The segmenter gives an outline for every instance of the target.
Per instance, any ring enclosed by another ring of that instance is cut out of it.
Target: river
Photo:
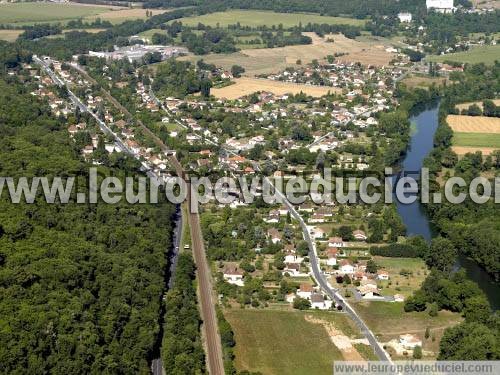
[[[407,172],[413,172],[409,175],[416,177],[414,173],[420,170],[424,159],[433,149],[433,140],[438,124],[438,118],[439,104],[436,103],[431,106],[424,109],[411,117],[412,127],[412,132],[410,145],[406,155],[401,165],[402,169]],[[429,242],[436,234],[424,209],[418,200],[411,204],[404,204],[400,203],[395,199],[398,212],[407,228],[407,235],[421,235]],[[463,267],[470,279],[476,282],[486,295],[493,309],[500,310],[500,285],[494,282],[493,278],[489,276],[485,270],[480,267],[472,260],[460,255],[457,261],[457,267]]]

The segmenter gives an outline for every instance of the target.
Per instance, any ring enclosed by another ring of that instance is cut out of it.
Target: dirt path
[[[305,315],[304,317],[306,321],[316,324],[320,324],[325,328],[333,343],[341,352],[344,360],[351,361],[363,361],[365,360],[360,354],[357,350],[352,344],[352,340],[335,327],[333,323],[328,321],[313,317],[312,315]]]

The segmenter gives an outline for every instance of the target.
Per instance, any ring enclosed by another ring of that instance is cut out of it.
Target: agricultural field
[[[0,30],[0,40],[11,42],[15,41],[17,38],[24,30],[13,30],[4,29]]]
[[[287,13],[277,13],[268,11],[228,10],[230,11],[220,12],[200,16],[188,17],[179,20],[184,24],[190,26],[196,26],[199,22],[209,26],[214,26],[226,27],[231,24],[235,24],[239,22],[242,26],[248,26],[252,27],[267,26],[272,27],[273,25],[277,26],[281,24],[286,28],[295,26],[301,23],[304,25],[308,23],[346,24],[358,26],[363,26],[366,21],[351,18],[322,16],[313,14]]]
[[[447,122],[454,132],[461,133],[489,133],[500,134],[500,118],[487,117],[483,116],[475,116],[453,115],[449,115],[447,118]]]
[[[146,19],[146,9],[140,9],[136,8],[134,9],[121,9],[108,11],[95,16],[90,17],[86,17],[85,20],[91,21],[97,18],[111,22],[113,24],[118,24],[128,20],[141,19]],[[169,10],[161,9],[148,9],[155,15],[167,12]]]
[[[324,38],[320,38],[314,33],[304,33],[312,38],[313,43],[309,45],[288,46],[277,48],[255,48],[243,49],[239,52],[228,54],[215,54],[200,56],[195,55],[185,56],[179,59],[195,62],[203,58],[206,63],[211,63],[229,70],[232,65],[242,65],[246,70],[244,75],[248,76],[275,73],[290,66],[296,66],[297,60],[301,60],[302,64],[310,63],[314,59],[321,60],[325,59],[327,55],[331,55],[342,52],[348,54],[337,58],[342,61],[358,61],[365,64],[382,65],[386,65],[396,56],[385,51],[386,45],[375,43],[361,42],[349,39],[340,34],[329,35]],[[334,42],[332,43],[325,41],[329,38],[333,38]]]
[[[403,334],[410,333],[417,336],[423,340],[423,350],[433,352],[437,355],[439,342],[445,328],[456,325],[462,321],[460,314],[447,311],[440,311],[436,317],[432,317],[426,312],[404,312],[403,303],[395,302],[391,303],[383,302],[365,302],[353,302],[353,307],[377,336],[381,342],[387,342]],[[429,326],[431,337],[424,341],[425,328]],[[431,340],[434,335],[435,341]]]
[[[42,2],[31,3],[5,3],[0,4],[0,24],[30,24],[44,22],[58,22],[98,15],[107,12],[111,11],[113,7],[78,5],[74,3],[68,4],[42,3]]]
[[[485,155],[489,155],[495,150],[500,148],[500,119],[488,117],[479,116],[448,115],[447,122],[454,132],[452,148],[459,156],[469,152],[481,151]]]
[[[295,64],[298,59],[304,63],[308,63],[315,59],[322,60],[328,55],[332,55],[336,53],[346,53],[348,54],[337,58],[341,61],[352,62],[352,61],[375,65],[387,65],[396,56],[385,51],[386,46],[383,44],[363,42],[358,41],[347,38],[341,34],[328,35],[323,38],[319,37],[314,33],[304,33],[312,38],[313,43],[309,45],[287,46],[285,47],[260,49],[242,50],[242,53],[251,57],[263,59],[280,59],[287,64]],[[326,40],[333,39],[333,43]]]
[[[220,88],[213,88],[210,93],[219,98],[234,99],[251,94],[258,91],[268,91],[273,93],[276,95],[281,95],[289,93],[296,94],[301,92],[314,97],[320,97],[327,94],[329,92],[339,92],[340,90],[334,87],[305,85],[306,84],[296,84],[255,78],[243,77],[235,79],[235,84]]]
[[[483,63],[490,65],[494,64],[495,60],[500,60],[500,45],[496,45],[492,46],[490,45],[488,46],[480,46],[472,48],[467,51],[437,56],[430,56],[426,58],[427,61],[438,62],[451,61],[463,63],[468,63],[472,64]]]
[[[28,2],[26,3],[14,3],[0,4],[0,24],[27,25],[37,23],[55,23],[59,22],[63,23],[71,20],[75,20],[81,18],[85,21],[92,21],[98,18],[114,23],[120,23],[132,19],[146,19],[146,9],[130,9],[121,7],[111,6],[88,5],[72,3],[48,3],[40,2],[32,3]],[[155,16],[168,10],[151,10]]]
[[[296,375],[323,374],[330,373],[333,361],[345,358],[341,350],[333,344],[327,329],[320,322],[332,323],[339,332],[346,336],[355,337],[357,332],[349,318],[342,314],[331,312],[309,311],[305,312],[293,311],[226,309],[224,313],[235,334],[236,347],[234,351],[236,368],[240,371],[246,370],[258,372],[265,374],[291,374]],[[363,358],[358,353],[359,359]]]

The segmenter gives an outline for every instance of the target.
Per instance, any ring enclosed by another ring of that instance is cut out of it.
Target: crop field
[[[304,63],[308,63],[315,59],[322,60],[328,55],[332,55],[336,53],[346,53],[348,54],[337,58],[341,61],[352,62],[352,61],[375,65],[387,65],[396,56],[385,51],[385,46],[382,44],[374,44],[366,42],[361,42],[347,38],[341,34],[328,35],[324,38],[320,38],[314,33],[304,33],[312,38],[313,43],[309,45],[288,46],[276,48],[242,50],[242,53],[248,56],[261,59],[280,59],[287,64],[295,64],[298,59]],[[334,42],[326,42],[330,37]]]
[[[447,122],[454,132],[461,133],[500,133],[500,118],[487,117],[483,116],[474,116],[452,115],[447,116]]]
[[[36,2],[37,3],[12,3],[0,4],[0,24],[27,24],[41,22],[55,22],[80,18],[84,17],[93,16],[106,12],[111,11],[113,7],[91,6],[73,4],[61,4]]]
[[[278,13],[267,11],[230,10],[223,12],[218,12],[201,16],[187,17],[180,20],[183,24],[191,26],[196,26],[199,22],[209,26],[216,26],[217,24],[222,27],[226,27],[227,25],[239,23],[243,26],[257,27],[260,26],[277,26],[281,24],[286,28],[298,25],[301,23],[304,25],[308,23],[347,24],[352,25],[363,26],[366,21],[351,18],[322,16],[313,14],[302,14]]]
[[[469,64],[484,63],[490,65],[494,64],[495,60],[500,60],[500,45],[496,45],[492,46],[490,45],[488,46],[481,46],[475,47],[467,51],[437,56],[430,56],[425,60],[429,61],[438,62],[451,61],[463,63],[471,63]]]
[[[329,92],[340,92],[338,88],[323,86],[314,86],[310,85],[289,83],[255,78],[243,77],[241,78],[235,79],[235,84],[220,88],[215,88],[211,90],[211,93],[218,98],[235,99],[251,94],[258,91],[268,91],[273,93],[276,95],[281,95],[289,93],[296,94],[301,92],[314,97],[320,97],[327,94]]]
[[[317,324],[305,319],[307,315],[331,322],[346,335],[350,335],[352,330],[349,319],[345,315],[331,312],[318,312],[310,311],[306,312],[290,311],[226,309],[224,313],[235,333],[235,363],[238,371],[249,370],[268,375],[279,374],[307,375],[312,374],[324,374],[331,373],[333,360],[339,360],[343,358],[341,352],[331,341],[326,330],[321,324]]]
[[[452,150],[459,155],[463,155],[470,152],[480,151],[485,155],[489,155],[495,150],[500,148],[500,119],[481,116],[448,115],[447,122],[454,132],[452,143]],[[468,107],[470,103],[466,103],[461,105]]]
[[[386,65],[396,56],[385,51],[385,45],[376,43],[361,42],[349,39],[340,34],[328,35],[327,38],[334,38],[334,43],[327,42],[324,38],[317,37],[315,33],[303,33],[313,38],[313,43],[310,45],[289,46],[277,48],[261,48],[243,49],[238,52],[230,54],[215,54],[199,56],[193,55],[183,57],[179,59],[195,62],[203,58],[205,62],[214,64],[229,70],[232,65],[242,65],[246,70],[244,75],[251,76],[262,74],[266,74],[275,73],[290,66],[296,66],[297,60],[301,60],[303,64],[309,63],[314,59],[320,60],[325,59],[327,55],[332,55],[339,52],[349,53],[337,59],[348,62],[352,61],[366,64],[381,65]]]
[[[142,19],[146,19],[146,9],[139,9],[125,9],[111,10],[100,14],[96,16],[86,17],[86,20],[92,20],[98,18],[108,21],[114,24],[118,24],[127,20]],[[155,15],[167,12],[169,10],[161,9],[148,9]]]
[[[25,30],[13,30],[4,29],[0,30],[0,40],[4,40],[10,42],[11,42],[17,39],[17,37]]]

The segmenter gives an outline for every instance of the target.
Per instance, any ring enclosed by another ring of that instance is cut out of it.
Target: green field
[[[500,134],[488,133],[472,133],[458,132],[454,132],[452,141],[454,146],[471,147],[481,147],[500,148]]]
[[[94,6],[87,6],[72,4],[38,3],[8,3],[6,4],[0,4],[0,24],[27,24],[41,22],[54,22],[75,19],[83,17],[92,16],[111,10],[111,8]]]
[[[333,345],[325,329],[322,325],[309,322],[304,319],[304,314],[309,314],[324,320],[334,321],[337,327],[343,330],[346,335],[352,334],[348,319],[345,315],[331,312],[308,312],[288,311],[228,309],[224,312],[235,333],[236,346],[235,351],[235,362],[238,370],[259,371],[265,375],[277,374],[281,375],[290,374],[296,375],[325,374],[331,373],[333,360],[342,360],[341,352]]]
[[[430,56],[425,59],[428,61],[437,62],[452,61],[464,63],[469,63],[473,64],[482,62],[486,64],[490,65],[494,64],[495,60],[500,60],[500,45],[496,45],[494,46],[482,46],[473,48],[468,51],[449,54],[437,56]]]
[[[311,14],[300,14],[278,13],[267,11],[257,11],[229,10],[231,11],[213,13],[201,16],[189,17],[181,19],[183,24],[191,26],[195,26],[200,22],[206,25],[215,26],[218,24],[222,27],[239,22],[243,26],[249,26],[253,27],[278,25],[281,24],[286,28],[298,25],[301,23],[304,25],[308,23],[346,24],[362,26],[366,21],[351,18],[323,16]]]

